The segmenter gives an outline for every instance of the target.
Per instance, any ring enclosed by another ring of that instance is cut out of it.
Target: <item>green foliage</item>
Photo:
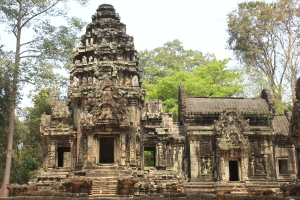
[[[144,151],[144,166],[147,167],[151,166],[155,166],[155,151]]]
[[[29,172],[32,171],[37,170],[40,165],[40,164],[37,160],[37,159],[30,156],[26,156],[22,162],[22,167],[23,165],[25,169],[26,168]]]
[[[299,63],[300,39],[299,35],[300,27],[300,8],[298,0],[277,0],[276,2],[270,3],[266,3],[262,1],[251,1],[238,4],[238,9],[228,14],[228,29],[229,37],[228,41],[229,47],[234,53],[238,60],[243,64],[242,69],[249,77],[249,83],[252,85],[258,85],[262,88],[269,89],[272,93],[276,102],[277,111],[282,112],[283,101],[286,99],[295,99],[294,90],[296,81],[300,73]]]
[[[175,40],[166,43],[161,47],[156,48],[150,51],[146,50],[140,52],[140,61],[139,65],[141,66],[143,73],[143,77],[145,82],[150,84],[157,83],[158,79],[165,77],[170,76],[172,71],[181,71],[179,70],[191,71],[197,67],[205,64],[209,62],[215,56],[211,55],[203,55],[202,52],[195,50],[185,50],[182,44],[179,40]]]
[[[40,121],[40,117],[42,113],[51,114],[51,102],[50,104],[51,96],[51,89],[42,89],[39,93],[35,95],[33,99],[34,107],[22,110],[21,118],[24,118],[24,121],[16,120],[15,127],[16,125],[14,140],[14,149],[12,165],[11,178],[11,183],[17,183],[21,184],[26,183],[31,179],[34,174],[33,171],[37,170],[41,167],[43,159],[43,143],[41,139],[39,131]]]
[[[40,118],[43,113],[50,115],[51,113],[51,94],[52,90],[50,89],[42,89],[39,93],[35,95],[33,99],[34,107],[30,108],[26,108],[25,123],[28,128],[29,133],[31,137],[26,136],[23,141],[24,145],[34,153],[36,153],[34,151],[41,156],[43,151],[42,146],[39,130],[40,124]],[[40,158],[39,161],[42,161],[42,158]]]
[[[182,70],[178,71],[172,71],[168,77],[158,78],[157,84],[146,84],[147,90],[147,99],[159,99],[163,100],[164,111],[172,111],[174,115],[174,120],[176,120],[178,115],[178,85],[184,85],[186,90],[187,96],[201,96],[206,97],[210,96],[219,97],[228,97],[240,94],[242,91],[242,86],[243,85],[239,84],[241,80],[240,75],[237,70],[232,69],[228,69],[227,64],[230,59],[218,60],[214,59],[205,66],[197,67],[191,71],[186,71]]]

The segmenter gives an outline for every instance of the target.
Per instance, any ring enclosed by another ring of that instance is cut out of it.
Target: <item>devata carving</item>
[[[212,165],[211,158],[202,158],[201,167],[201,174],[212,174]]]

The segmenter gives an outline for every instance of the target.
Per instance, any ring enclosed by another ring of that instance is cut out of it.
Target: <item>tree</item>
[[[34,106],[32,107],[23,108],[22,110],[17,111],[17,115],[15,118],[15,124],[14,137],[13,150],[11,172],[10,181],[13,183],[23,184],[26,183],[36,175],[36,170],[40,169],[43,159],[43,145],[42,141],[40,137],[39,128],[41,116],[42,113],[51,114],[50,94],[52,90],[48,89],[42,89],[38,94],[34,95],[33,100]],[[3,159],[1,163],[5,164],[5,153],[4,155],[6,144],[5,146],[6,140],[0,140],[0,148],[4,151],[0,151],[1,155],[0,159]],[[0,129],[7,130],[7,126],[5,123],[4,125],[0,124]],[[0,174],[3,175],[3,171],[4,165],[0,170]],[[9,101],[7,104],[9,105]]]
[[[227,64],[230,59],[218,60],[214,59],[205,66],[196,67],[196,68],[189,72],[184,70],[176,71],[172,71],[170,76],[162,78],[158,80],[157,84],[147,84],[147,99],[159,99],[163,100],[164,111],[172,111],[174,115],[174,120],[177,120],[178,112],[178,85],[184,85],[185,87],[187,96],[217,97],[228,97],[240,94],[242,90],[240,74],[237,70],[233,69],[228,69]]]
[[[260,1],[251,1],[238,4],[238,9],[231,12],[228,16],[228,30],[229,36],[228,43],[229,47],[234,53],[238,60],[244,65],[243,68],[252,81],[264,88],[270,89],[276,101],[277,112],[283,105],[284,96],[286,90],[294,99],[294,89],[297,78],[299,74],[299,61],[300,39],[299,35],[300,27],[300,9],[298,0],[279,0],[274,3],[267,3]]]
[[[11,74],[12,74],[11,63],[11,57],[13,56],[10,52],[6,52],[1,49],[0,51],[1,55],[0,60],[0,133],[7,133],[8,127],[9,107],[10,103],[11,89],[11,84],[10,80],[12,79]],[[1,134],[0,141],[0,161],[1,165],[0,168],[4,170],[5,164],[5,156],[7,140],[7,134]],[[0,177],[3,177],[3,172],[4,171],[0,170]]]
[[[0,22],[6,24],[6,30],[14,34],[16,41],[16,48],[14,54],[14,59],[10,66],[12,70],[11,90],[9,116],[8,133],[8,140],[5,169],[3,180],[0,192],[0,197],[8,197],[8,191],[5,186],[9,183],[12,157],[13,139],[15,124],[15,110],[19,96],[19,90],[24,82],[30,83],[41,82],[41,78],[45,84],[45,78],[54,78],[52,68],[61,66],[62,62],[70,62],[67,56],[71,51],[70,46],[74,46],[77,31],[81,29],[83,25],[77,18],[70,18],[68,21],[70,27],[62,26],[57,27],[51,24],[51,19],[60,18],[67,19],[67,0],[13,0],[9,1],[5,0],[0,0]],[[33,36],[23,43],[20,38],[24,38],[24,32]],[[84,4],[89,0],[76,0],[80,3]]]
[[[175,40],[166,43],[161,47],[156,48],[150,51],[146,50],[139,52],[140,56],[140,61],[139,65],[141,66],[143,73],[143,77],[145,82],[150,84],[157,83],[158,79],[165,77],[170,76],[171,72],[180,70],[191,71],[199,66],[204,65],[214,58],[214,55],[208,54],[203,56],[202,52],[195,50],[185,50],[182,44],[179,40]]]
[[[41,116],[44,113],[50,115],[51,113],[51,97],[52,89],[41,89],[33,98],[34,106],[25,108],[22,110],[22,114],[20,117],[23,121],[16,120],[16,127],[14,141],[14,152],[12,164],[11,181],[21,184],[27,183],[34,174],[34,170],[40,169],[43,159],[43,149],[44,151],[43,143],[41,139],[39,131]]]

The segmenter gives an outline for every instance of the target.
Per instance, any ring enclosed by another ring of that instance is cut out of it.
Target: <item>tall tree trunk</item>
[[[291,73],[290,82],[292,94],[292,99],[294,103],[296,101],[296,97],[295,90],[297,79],[297,72],[294,66],[292,67],[291,68]]]
[[[7,197],[9,196],[9,192],[6,186],[9,184],[10,178],[11,169],[12,157],[13,144],[13,140],[15,125],[15,113],[18,85],[19,70],[20,58],[21,38],[21,34],[22,26],[21,28],[22,16],[22,4],[20,0],[20,11],[18,17],[17,31],[16,38],[17,39],[16,44],[16,52],[14,68],[13,72],[12,93],[12,94],[10,102],[9,119],[8,134],[9,132],[8,140],[6,156],[6,162],[5,166],[4,175],[0,191],[0,197]]]
[[[8,189],[6,187],[7,184],[9,184],[11,167],[12,157],[13,140],[14,130],[15,107],[16,107],[16,90],[12,91],[12,96],[9,115],[9,124],[8,133],[9,131],[7,150],[6,157],[6,161],[4,175],[1,188],[0,191],[0,197],[8,197],[9,193]],[[16,83],[17,81],[14,77],[14,81],[12,82]]]

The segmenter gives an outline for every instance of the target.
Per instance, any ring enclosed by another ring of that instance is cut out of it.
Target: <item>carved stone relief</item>
[[[248,120],[244,120],[243,117],[238,110],[234,109],[230,109],[222,112],[218,121],[215,121],[215,129],[216,131],[221,137],[217,139],[217,145],[219,150],[240,149],[249,149],[249,142],[247,138],[241,133],[244,131],[249,131],[249,122]]]
[[[264,158],[259,158],[253,157],[251,161],[251,167],[254,173],[254,175],[261,175],[266,174],[265,162]]]
[[[164,145],[162,143],[158,143],[157,145],[158,151],[158,166],[165,166],[165,156]]]
[[[139,81],[137,76],[135,76],[137,75],[133,76],[132,81],[131,80],[132,83],[133,88],[134,87],[138,87],[139,85]]]
[[[212,163],[211,158],[202,158],[200,159],[201,165],[201,174],[212,174]]]

